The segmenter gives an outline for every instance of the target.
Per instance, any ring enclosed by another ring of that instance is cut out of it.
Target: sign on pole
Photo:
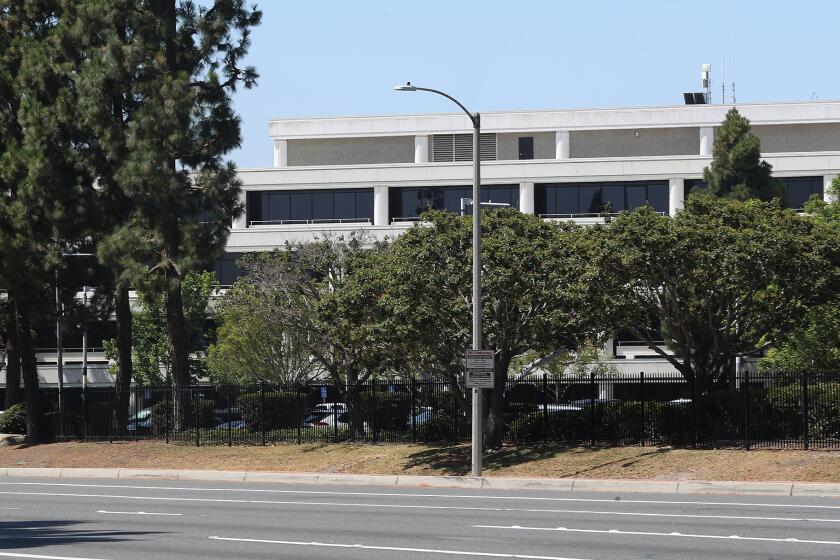
[[[467,350],[465,356],[465,386],[469,388],[493,388],[495,379],[494,370],[493,350]]]

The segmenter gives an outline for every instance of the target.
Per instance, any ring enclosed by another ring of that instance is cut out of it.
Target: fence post
[[[594,371],[590,371],[590,412],[589,417],[590,439],[590,445],[594,447],[595,443],[595,394],[596,390],[595,379],[595,375]]]
[[[548,394],[547,373],[543,372],[542,379],[543,406],[542,409],[542,442],[547,444],[548,436],[548,415],[547,410],[548,398]],[[525,432],[523,429],[523,436]]]
[[[195,437],[196,447],[200,446],[200,427],[199,422],[197,401],[195,398],[195,392],[194,387],[190,387],[190,402],[192,406],[193,416],[193,421],[195,429],[196,436]]]
[[[698,442],[697,411],[697,379],[696,374],[693,377],[691,390],[692,388],[692,447],[696,449]]]
[[[112,389],[111,394],[110,418],[109,433],[109,442],[113,444],[114,435],[115,413],[115,404],[114,399],[116,398],[115,389]]]
[[[808,384],[807,374],[803,373],[801,376],[802,396],[802,408],[803,430],[803,437],[804,449],[808,450],[810,445],[809,436],[809,407]]]
[[[299,381],[295,386],[296,388],[296,415],[297,437],[297,443],[299,446],[302,442],[302,429],[301,425],[302,423],[300,401],[301,394]]]
[[[83,437],[84,441],[88,441],[88,403],[87,384],[85,383],[82,389],[82,398],[83,408],[82,412],[83,420]]]
[[[416,418],[417,414],[416,403],[416,378],[414,374],[412,374],[410,387],[411,395],[411,421],[412,439],[412,443],[416,443]]]
[[[260,381],[260,419],[261,441],[261,445],[266,446],[265,416],[265,385],[264,381]]]
[[[750,386],[749,373],[747,369],[744,369],[743,376],[744,376],[742,381],[744,389],[744,425],[743,432],[744,430],[745,449],[749,451],[751,447],[749,430],[750,420],[750,409],[751,405],[750,398]]]
[[[338,443],[339,437],[338,439],[337,412],[337,403],[336,399],[339,394],[339,383],[338,379],[334,379],[334,385],[335,393],[333,399],[332,407],[333,413],[334,437],[334,441]],[[351,399],[352,401],[352,394]]]
[[[372,393],[371,396],[371,413],[372,435],[373,444],[377,443],[376,403],[376,394],[377,390],[376,385],[376,381],[374,378],[371,382]],[[363,432],[364,430],[364,423],[363,425]]]
[[[231,428],[232,416],[231,401],[232,397],[231,390],[231,385],[229,382],[227,385],[227,393],[226,397],[227,403],[227,422],[228,442],[228,446],[232,448],[232,426]]]
[[[641,419],[640,442],[640,446],[644,446],[646,439],[646,425],[647,421],[646,406],[645,379],[645,374],[642,370],[640,373],[641,411]]]
[[[170,441],[170,429],[169,402],[169,398],[171,387],[167,385],[164,390],[164,413],[165,435],[165,442],[167,445]]]

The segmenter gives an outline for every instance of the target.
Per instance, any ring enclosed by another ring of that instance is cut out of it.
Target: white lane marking
[[[22,508],[16,507],[0,507],[0,510],[19,510]]]
[[[805,544],[840,545],[840,541],[830,541],[789,538],[757,537],[749,537],[734,535],[691,534],[675,532],[666,533],[658,532],[611,530],[583,529],[560,527],[542,527],[506,526],[483,525],[473,525],[472,528],[501,529],[535,531],[544,531],[601,534],[617,534],[622,535],[645,536],[674,537],[723,540],[735,540]]]
[[[507,500],[573,502],[591,503],[689,505],[743,507],[794,508],[840,510],[840,505],[767,503],[751,502],[698,501],[678,500],[656,500],[601,498],[571,498],[536,496],[510,496],[408,493],[388,492],[358,492],[264,489],[242,488],[217,488],[122,485],[28,482],[0,482],[0,486],[5,485],[111,488],[155,490],[171,490],[195,492],[226,492],[319,495],[387,497],[430,498],[489,500]]]
[[[97,513],[102,514],[108,514],[131,515],[144,515],[167,516],[181,516],[184,514],[178,513],[166,513],[146,512],[140,511],[134,512],[120,511],[116,511],[98,510]]]
[[[86,558],[70,557],[58,556],[40,555],[20,553],[8,553],[0,552],[0,557],[17,558],[35,559],[44,560],[100,560],[102,559]]]
[[[541,509],[467,506],[441,506],[406,504],[380,504],[340,502],[277,500],[252,500],[240,499],[143,496],[66,493],[26,492],[0,491],[0,494],[35,496],[94,498],[183,502],[235,503],[248,504],[346,507],[393,509],[436,510],[507,512],[600,515],[703,519],[756,520],[766,521],[840,523],[840,518],[774,517],[752,516],[737,516],[635,512],[627,512],[563,509]],[[140,512],[113,512],[100,510],[96,513],[132,514],[141,515],[168,515],[179,516],[183,514],[148,513]]]
[[[358,549],[423,553],[434,554],[454,555],[518,559],[539,560],[584,560],[577,558],[516,554],[510,553],[497,553],[470,551],[402,547],[397,547],[355,544],[330,543],[255,539],[209,536],[210,540],[285,545]]]

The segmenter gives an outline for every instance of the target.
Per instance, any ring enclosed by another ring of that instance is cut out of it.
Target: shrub
[[[376,431],[391,430],[404,430],[410,420],[411,410],[411,397],[410,393],[375,391],[377,392],[362,392],[361,397],[364,419],[370,423],[372,429],[375,425]]]
[[[25,404],[19,403],[12,406],[0,415],[0,433],[9,434],[26,434],[25,411]]]
[[[456,440],[456,427],[452,416],[446,414],[434,413],[430,419],[417,426],[417,436],[419,441],[428,442],[452,442]]]
[[[293,392],[273,392],[262,395],[257,392],[243,394],[238,397],[237,404],[247,428],[251,431],[260,431],[263,427],[263,413],[264,415],[264,429],[269,430],[294,427],[299,421],[297,410],[297,403],[298,395]],[[304,400],[301,396],[301,408]]]
[[[214,410],[215,402],[211,400],[201,399],[196,399],[191,402],[191,414],[192,418],[186,419],[181,424],[183,428],[194,427],[205,428],[205,429],[213,427],[214,423]],[[173,410],[173,405],[171,401],[167,402],[163,401],[156,404],[151,407],[151,420],[153,432],[157,435],[161,435],[174,428]]]

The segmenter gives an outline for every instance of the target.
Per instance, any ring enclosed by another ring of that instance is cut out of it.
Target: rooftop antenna
[[[732,82],[731,86],[732,96],[732,102],[733,106],[736,102],[735,83],[735,58],[733,54],[732,71]]]
[[[707,104],[712,102],[711,91],[711,81],[710,77],[711,65],[707,63],[703,63],[701,69],[701,74],[702,86],[705,91],[706,102]]]
[[[721,83],[721,103],[725,105],[726,104],[725,89],[725,57],[722,57],[721,76],[722,76]]]

